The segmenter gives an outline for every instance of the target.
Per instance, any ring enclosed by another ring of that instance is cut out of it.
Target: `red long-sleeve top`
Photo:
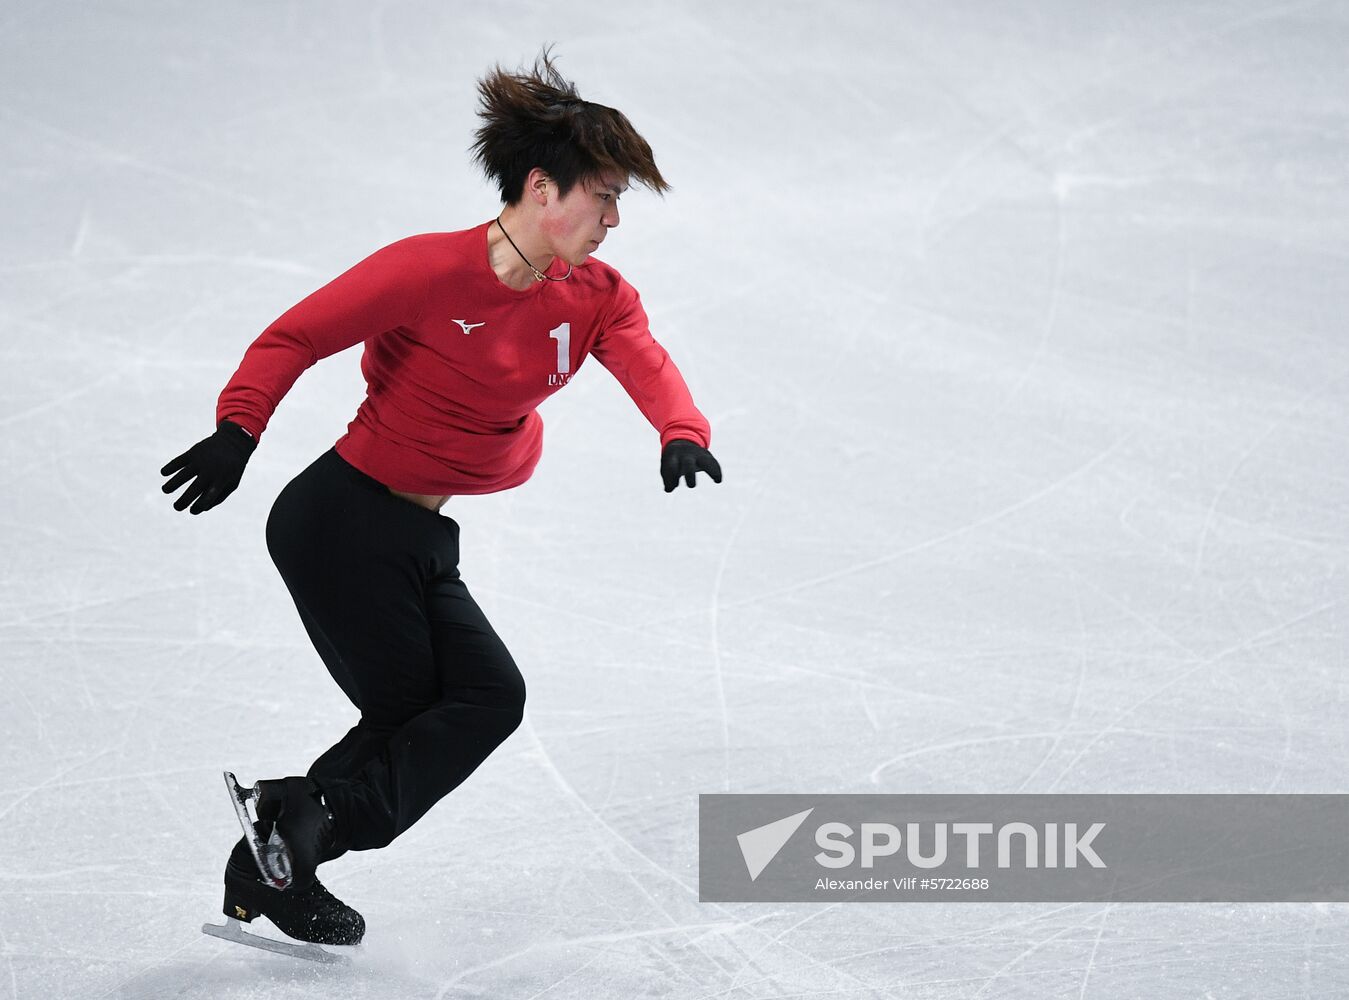
[[[522,292],[502,284],[488,264],[488,223],[461,232],[414,235],[379,250],[284,313],[252,343],[218,401],[217,419],[229,419],[259,438],[280,401],[301,373],[320,359],[362,342],[367,396],[335,448],[347,462],[395,490],[425,494],[484,494],[518,486],[530,477],[541,455],[542,421],[535,407],[566,384],[591,354],[614,375],[659,434],[662,446],[679,437],[710,446],[710,427],[666,351],[652,338],[638,294],[614,268],[592,258],[563,281],[538,281]],[[556,259],[549,274],[565,274],[566,264]]]

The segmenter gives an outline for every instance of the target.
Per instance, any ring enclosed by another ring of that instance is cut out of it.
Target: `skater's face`
[[[551,185],[551,194],[543,218],[543,231],[555,254],[573,266],[581,264],[602,244],[609,231],[620,224],[618,202],[628,185],[628,176],[615,172],[606,172],[600,176],[582,179],[564,196],[558,197],[556,184]]]

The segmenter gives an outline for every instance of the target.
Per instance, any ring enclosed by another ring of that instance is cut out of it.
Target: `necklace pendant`
[[[538,269],[532,263],[515,244],[505,229],[498,216],[495,222],[499,229],[516,252],[532,272],[536,281],[550,280],[555,281],[564,281],[572,275],[573,267],[569,264],[566,274],[558,278],[553,278]]]

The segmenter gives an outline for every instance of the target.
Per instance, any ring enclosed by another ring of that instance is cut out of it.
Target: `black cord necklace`
[[[498,217],[495,221],[501,231],[516,252],[533,273],[535,280],[564,281],[572,275],[572,267],[569,263],[567,274],[559,277],[553,277],[541,271],[520,251],[507,232]]]

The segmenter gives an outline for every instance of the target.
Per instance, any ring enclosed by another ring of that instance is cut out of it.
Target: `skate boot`
[[[247,840],[241,839],[232,851],[224,873],[225,891],[223,909],[225,916],[247,923],[259,916],[266,916],[279,929],[291,938],[312,943],[334,945],[356,945],[363,939],[365,923],[361,914],[332,895],[311,872],[307,888],[275,889],[262,880]],[[256,826],[258,834],[265,839],[267,823],[259,822]]]

